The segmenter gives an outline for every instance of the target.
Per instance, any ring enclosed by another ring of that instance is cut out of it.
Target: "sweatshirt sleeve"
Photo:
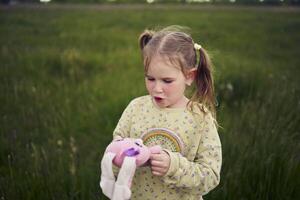
[[[200,143],[198,147],[197,153],[194,161],[190,161],[179,153],[166,150],[170,156],[170,160],[171,160],[169,169],[167,173],[163,178],[164,183],[170,187],[179,189],[183,192],[190,193],[201,196],[206,194],[213,189],[219,184],[220,180],[220,174],[222,159],[221,144],[217,130],[216,126],[215,126],[213,117],[209,114],[207,114],[204,122],[204,126],[201,132],[201,138]]]
[[[113,137],[115,140],[118,136],[123,138],[128,137],[130,137],[130,133],[132,121],[132,118],[134,114],[135,100],[132,100],[125,109],[122,114],[114,131],[113,132]]]

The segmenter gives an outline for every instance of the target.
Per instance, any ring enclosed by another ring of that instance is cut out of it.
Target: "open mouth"
[[[154,100],[157,102],[161,102],[163,99],[164,98],[158,97],[154,97]]]

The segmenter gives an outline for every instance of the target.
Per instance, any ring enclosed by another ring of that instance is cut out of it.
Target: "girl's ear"
[[[191,86],[191,85],[195,79],[197,71],[197,68],[192,68],[194,69],[189,70],[186,75],[186,79],[185,81],[186,85]]]

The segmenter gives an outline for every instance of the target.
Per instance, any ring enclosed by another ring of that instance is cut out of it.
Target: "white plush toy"
[[[126,200],[130,199],[131,195],[131,191],[130,189],[132,180],[134,176],[137,167],[147,165],[149,160],[152,153],[161,153],[161,146],[146,147],[141,139],[125,138],[121,138],[112,141],[107,147],[101,162],[101,175],[100,186],[104,194],[109,198],[113,200]],[[118,174],[117,181],[113,172],[113,164],[121,168]]]

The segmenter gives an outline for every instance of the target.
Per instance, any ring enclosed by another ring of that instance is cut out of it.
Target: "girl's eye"
[[[168,84],[173,82],[173,80],[163,80],[165,83],[169,83]]]
[[[147,80],[150,81],[154,81],[156,79],[152,78],[149,78],[148,76]]]

